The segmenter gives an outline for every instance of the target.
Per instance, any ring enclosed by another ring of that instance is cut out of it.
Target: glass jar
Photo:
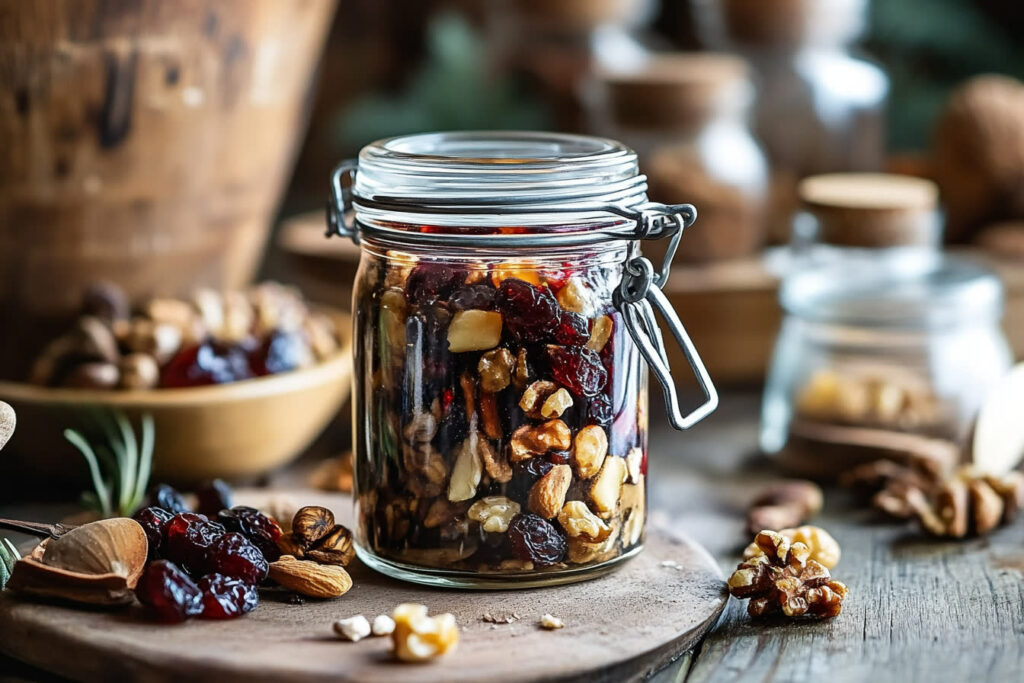
[[[640,65],[632,68],[620,67],[599,73],[593,99],[593,126],[635,148],[648,175],[650,196],[658,202],[673,203],[686,199],[700,205],[701,219],[689,232],[676,257],[696,262],[743,257],[757,252],[764,243],[764,218],[768,187],[768,162],[748,126],[747,117],[753,90],[747,76],[747,65],[739,58],[721,54],[660,53],[651,55]],[[644,252],[650,255],[657,253],[657,246]]]
[[[641,550],[646,516],[647,363],[663,383],[676,427],[686,428],[711,411],[717,400],[701,363],[659,288],[664,276],[638,253],[638,239],[669,235],[676,241],[693,214],[692,207],[649,204],[634,152],[611,140],[537,133],[444,133],[393,138],[364,147],[357,163],[344,164],[335,172],[333,224],[339,233],[356,239],[363,248],[353,301],[356,345],[353,401],[357,553],[367,565],[392,576],[426,584],[477,587],[523,586],[576,581],[608,570]],[[680,414],[653,312],[656,308],[686,350],[708,401],[686,418]],[[351,206],[356,221],[343,220]]]
[[[812,474],[835,475],[859,459],[876,458],[882,453],[910,455],[918,448],[955,458],[986,393],[1011,365],[1011,353],[1001,329],[1002,287],[993,273],[968,261],[938,254],[908,260],[903,253],[877,253],[809,267],[786,278],[779,293],[786,316],[778,339],[763,401],[761,445],[764,452],[781,454],[788,464]],[[918,435],[926,440],[907,440],[894,434]]]

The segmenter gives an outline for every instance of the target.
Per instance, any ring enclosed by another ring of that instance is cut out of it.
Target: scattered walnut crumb
[[[378,615],[373,620],[371,628],[372,635],[377,636],[384,636],[389,635],[395,630],[395,622],[389,615]]]
[[[491,613],[487,612],[482,615],[481,620],[487,623],[494,624],[510,624],[522,618],[516,613],[499,616],[492,615]]]
[[[355,616],[338,620],[334,622],[333,629],[338,636],[344,639],[352,642],[356,642],[371,634],[371,627],[367,619],[362,615]]]
[[[564,627],[564,622],[560,619],[549,614],[544,614],[539,621],[541,628],[548,630],[556,630]]]

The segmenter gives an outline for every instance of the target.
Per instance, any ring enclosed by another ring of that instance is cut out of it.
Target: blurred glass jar
[[[815,474],[837,474],[851,462],[831,463],[830,457],[853,453],[876,458],[879,450],[900,450],[905,442],[891,434],[910,433],[958,444],[965,439],[985,393],[1011,367],[1011,352],[1000,326],[1003,307],[1003,287],[992,272],[965,260],[935,254],[929,259],[908,259],[899,252],[877,252],[804,268],[784,281],[779,295],[786,315],[777,343],[764,395],[760,441],[764,452],[782,454],[788,464]]]
[[[763,152],[750,131],[747,119],[753,92],[743,60],[729,55],[665,53],[652,55],[636,68],[603,71],[597,75],[591,106],[592,128],[621,141],[636,150],[648,175],[649,193],[654,201],[669,203],[692,202],[700,207],[700,221],[687,231],[687,239],[681,243],[676,258],[689,261],[706,261],[742,257],[756,252],[764,243],[764,215],[768,186],[768,165]],[[644,252],[659,255],[663,245],[655,244]]]
[[[356,162],[341,164],[334,177],[333,225],[360,244],[362,252],[353,301],[355,340],[353,414],[357,553],[367,565],[392,576],[428,584],[458,586],[528,586],[579,580],[607,572],[642,549],[646,516],[647,362],[664,386],[674,426],[684,429],[712,410],[717,400],[705,370],[659,288],[664,276],[638,253],[639,240],[681,235],[693,207],[668,207],[648,202],[635,153],[615,141],[563,134],[463,132],[404,136],[367,145]],[[706,391],[708,401],[686,418],[680,413],[652,306],[661,313]],[[340,219],[352,209],[356,223]]]
[[[754,131],[765,147],[773,167],[773,236],[778,241],[785,241],[795,203],[795,183],[806,175],[843,171],[878,171],[884,162],[884,109],[889,87],[888,77],[878,66],[854,55],[849,48],[864,30],[868,0],[691,0],[701,39],[711,48],[740,52],[756,71],[758,92],[754,107]]]

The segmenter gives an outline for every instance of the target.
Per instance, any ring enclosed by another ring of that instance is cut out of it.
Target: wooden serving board
[[[726,603],[725,585],[714,559],[694,541],[650,528],[645,551],[612,574],[587,582],[558,587],[513,591],[467,591],[432,589],[388,579],[355,562],[350,568],[355,587],[338,600],[287,604],[282,593],[263,591],[259,608],[242,619],[224,622],[194,620],[174,627],[146,623],[135,607],[107,613],[21,600],[7,591],[0,594],[0,650],[10,656],[50,672],[81,681],[135,680],[140,681],[355,681],[400,683],[404,681],[531,681],[535,680],[622,681],[640,679],[693,646],[716,622]],[[462,631],[458,650],[437,661],[421,665],[402,664],[390,658],[390,638],[369,638],[354,644],[335,638],[331,622],[347,616],[388,614],[401,601],[427,604],[431,613],[453,612]],[[302,492],[288,497],[305,504],[328,504],[343,522],[351,516],[351,500],[348,496]],[[566,622],[562,630],[548,631],[538,628],[538,619],[549,612]],[[497,618],[519,615],[511,624],[494,624],[483,620],[487,613]],[[263,502],[248,496],[238,496],[243,504]]]

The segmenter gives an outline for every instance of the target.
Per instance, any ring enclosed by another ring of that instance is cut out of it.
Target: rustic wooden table
[[[996,681],[1024,680],[1024,523],[1020,522],[983,539],[950,542],[921,539],[907,526],[886,522],[857,507],[844,492],[828,490],[824,512],[814,521],[832,532],[843,547],[843,559],[833,573],[851,588],[841,616],[824,623],[754,622],[747,617],[744,603],[731,600],[720,622],[700,645],[651,678],[657,683],[681,681],[894,681],[899,683],[973,680]],[[753,392],[724,394],[719,412],[685,435],[676,435],[660,420],[654,420],[651,437],[652,475],[649,480],[653,517],[686,531],[715,555],[726,573],[733,568],[747,537],[744,526],[745,505],[763,485],[781,476],[766,459],[756,455],[758,396]],[[0,659],[0,681],[54,680],[45,674]],[[21,506],[16,510],[0,508],[0,513],[32,513]]]

